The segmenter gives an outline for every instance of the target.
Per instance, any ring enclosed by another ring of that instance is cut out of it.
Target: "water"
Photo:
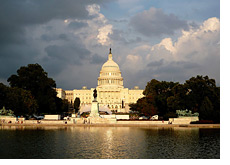
[[[74,159],[120,159],[164,159],[168,158],[187,159],[195,158],[210,159],[220,159],[220,129],[185,128],[181,128],[177,127],[173,128],[161,128],[120,127],[32,127],[0,126],[0,158],[11,159],[31,159],[29,158],[38,159],[46,158],[65,159],[69,158]]]

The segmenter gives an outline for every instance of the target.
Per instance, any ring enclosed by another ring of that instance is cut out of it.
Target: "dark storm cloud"
[[[99,56],[98,54],[94,54],[91,58],[90,64],[104,64],[102,63],[106,62],[107,58]]]
[[[1,1],[0,10],[0,38],[1,43],[18,43],[24,39],[25,27],[29,25],[43,24],[53,19],[59,19],[74,18],[83,19],[87,18],[88,14],[85,7],[88,3],[84,1],[81,3],[79,3],[74,0],[65,0],[67,1],[59,0],[48,0],[50,1],[44,0],[22,0],[18,1],[12,0],[8,0],[6,1]]]
[[[86,6],[92,4],[100,4],[109,2],[105,0],[94,1],[92,0],[49,0],[2,0],[0,6],[0,63],[1,61],[0,70],[0,79],[6,79],[12,74],[14,74],[19,67],[24,66],[30,63],[38,63],[56,73],[63,65],[68,66],[66,63],[68,61],[72,64],[82,64],[83,60],[91,58],[90,53],[77,38],[67,32],[69,31],[63,31],[63,27],[57,28],[58,24],[53,24],[52,20],[61,20],[60,23],[66,19],[72,19],[85,20],[90,19],[93,17],[88,15],[88,11],[86,10]],[[49,55],[44,57],[43,51]],[[40,41],[36,36],[40,34]],[[47,45],[50,41],[53,45]],[[53,49],[59,50],[57,52]],[[45,46],[46,50],[43,50]]]
[[[166,60],[162,59],[158,61],[154,61],[148,64],[146,68],[138,70],[134,72],[133,70],[127,70],[124,72],[122,72],[125,78],[124,80],[125,82],[125,86],[132,87],[136,85],[140,85],[140,88],[144,89],[147,82],[148,82],[152,79],[156,79],[160,81],[172,81],[177,82],[184,83],[185,80],[187,80],[193,76],[197,75],[193,73],[198,73],[202,68],[203,67],[199,64],[193,62],[183,61],[177,61],[167,62]]]
[[[193,62],[183,61],[173,61],[168,63],[166,62],[162,65],[161,66],[156,68],[157,69],[151,68],[147,69],[147,73],[151,70],[152,70],[152,74],[160,76],[158,78],[161,80],[166,80],[171,81],[171,79],[174,79],[178,81],[185,80],[186,80],[186,78],[190,76],[190,72],[194,72],[193,73],[200,70],[201,68],[202,67],[198,64]]]
[[[85,9],[86,5],[92,4],[92,2],[95,3],[100,3],[101,1],[94,2],[88,0],[84,1],[78,0],[64,0],[66,1],[60,0],[22,0],[18,1],[12,0],[9,0],[5,1],[1,1],[0,11],[1,13],[1,20],[5,21],[0,23],[4,24],[19,24],[23,25],[34,24],[41,24],[49,21],[53,19],[64,19],[71,18],[84,19],[88,18],[88,11]]]
[[[24,66],[28,64],[29,63],[35,63],[34,59],[37,57],[40,52],[41,51],[36,48],[34,48],[29,45],[9,45],[5,46],[0,45],[0,64],[1,62],[0,69],[0,78],[4,78],[5,79],[9,78],[11,74],[15,74],[17,70],[18,69],[22,66]]]
[[[66,44],[58,45],[51,45],[47,46],[44,50],[46,52],[47,56],[44,57],[40,62],[41,65],[45,67],[44,68],[51,76],[55,76],[57,75],[64,70],[69,67],[76,66],[82,66],[85,62],[91,58],[91,52],[87,49],[86,49],[84,45],[81,44],[81,41],[78,37],[78,42],[75,41],[75,44],[71,43],[71,41],[67,42]]]
[[[168,15],[164,13],[162,9],[157,9],[152,7],[150,9],[137,14],[131,18],[130,23],[131,26],[138,32],[144,35],[149,37],[154,36],[159,36],[163,34],[171,35],[174,34],[175,30],[182,29],[188,29],[187,21],[179,20],[178,17],[173,14]]]
[[[86,19],[91,18],[88,16],[88,12],[85,7],[90,4],[97,3],[101,3],[105,0],[102,0],[95,2],[92,0],[87,0],[83,1],[79,0],[39,0],[8,0],[4,1],[1,1],[0,10],[0,44],[17,43],[21,43],[24,39],[25,27],[32,25],[43,24],[50,21],[54,19],[68,19],[72,18],[79,19]]]
[[[69,40],[67,34],[62,34],[64,33],[57,35],[45,34],[41,35],[41,37],[40,38],[44,41],[50,42],[51,41],[59,40],[68,41]]]
[[[66,61],[67,62],[70,64],[75,64],[80,65],[82,64],[82,60],[87,59],[90,57],[90,51],[86,49],[82,46],[74,45],[64,45],[60,46],[56,45],[51,45],[47,47],[46,46],[45,51],[47,54],[51,59],[56,59],[62,61],[62,62],[64,65]]]
[[[88,25],[88,23],[75,21],[73,21],[69,23],[68,26],[69,28],[74,29],[79,29],[85,27],[89,26]]]

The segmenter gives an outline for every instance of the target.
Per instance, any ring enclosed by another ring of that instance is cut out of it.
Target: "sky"
[[[64,0],[17,0],[0,0],[0,82],[8,85],[7,79],[21,67],[36,63],[40,64],[48,74],[48,76],[55,80],[58,88],[62,88],[68,90],[79,89],[86,85],[89,89],[97,86],[97,79],[102,66],[108,59],[109,48],[111,47],[114,61],[119,65],[124,81],[124,87],[131,88],[138,85],[142,90],[151,79],[156,79],[160,81],[171,81],[183,83],[190,78],[199,75],[208,76],[216,80],[217,85],[220,85],[220,0],[214,0],[99,0]]]

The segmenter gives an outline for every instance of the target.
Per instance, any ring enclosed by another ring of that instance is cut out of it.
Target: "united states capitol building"
[[[112,55],[111,50],[111,48],[108,57],[108,59],[102,66],[99,77],[98,78],[98,86],[96,87],[97,93],[97,100],[99,104],[99,107],[108,107],[111,111],[120,112],[129,112],[129,104],[132,103],[136,103],[136,101],[140,98],[144,96],[143,94],[143,90],[136,86],[132,89],[124,88],[123,81],[123,77],[122,77],[120,69],[117,63],[113,61]],[[91,104],[93,100],[93,90],[96,88],[87,89],[87,87],[83,85],[82,89],[66,90],[59,88],[56,89],[57,93],[57,96],[62,99],[66,99],[71,103],[73,103],[76,97],[80,98],[80,102],[81,102],[80,106],[83,107],[87,105],[91,105]]]

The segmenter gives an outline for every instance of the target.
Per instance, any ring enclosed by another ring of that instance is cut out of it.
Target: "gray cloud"
[[[91,53],[82,42],[79,37],[75,36],[68,31],[62,23],[66,19],[78,19],[79,21],[91,19],[93,17],[88,15],[88,11],[86,10],[86,6],[92,4],[101,4],[109,2],[105,0],[94,1],[92,0],[83,1],[79,0],[35,0],[21,0],[19,1],[11,0],[1,1],[0,10],[0,59],[1,63],[0,68],[0,79],[7,79],[12,74],[14,74],[19,67],[24,66],[30,63],[39,63],[52,75],[56,75],[63,69],[69,65],[80,65],[84,63],[84,60],[91,58]]]
[[[116,23],[127,23],[129,21],[126,19],[112,19],[114,20],[110,20]]]
[[[142,41],[142,38],[141,37],[137,37],[133,39],[134,38],[130,39],[126,39],[128,38],[124,36],[127,36],[127,34],[121,30],[115,29],[113,29],[113,33],[111,34],[109,34],[110,39],[111,39],[118,42],[122,44],[126,44],[125,45],[138,43]]]
[[[106,0],[100,0],[96,2],[92,0],[83,1],[79,0],[48,0],[50,1],[44,0],[22,0],[18,1],[12,0],[5,1],[1,1],[0,10],[0,44],[18,43],[22,43],[24,39],[25,27],[34,25],[43,24],[48,22],[54,19],[68,19],[72,18],[77,19],[88,19],[92,17],[88,15],[88,12],[85,7],[90,4],[96,3],[100,4],[106,2]]]
[[[90,64],[102,64],[108,60],[104,57],[99,56],[98,54],[94,54],[91,59]]]
[[[167,75],[166,77],[170,75],[180,75],[187,74],[189,69],[192,69],[199,70],[199,65],[195,63],[182,61],[178,61],[174,62],[175,61],[171,62],[162,66],[163,67],[158,68],[155,70],[155,74],[163,75]]]
[[[68,41],[68,37],[67,34],[62,34],[64,33],[57,35],[53,35],[49,33],[50,34],[45,34],[41,35],[41,39],[44,41],[51,42],[49,41],[61,40]]]
[[[84,1],[83,3],[78,3],[73,0],[61,1],[63,0],[48,0],[50,1],[42,0],[37,1],[35,0],[22,0],[18,1],[10,0],[5,1],[1,1],[0,10],[0,34],[1,42],[6,43],[4,44],[11,43],[18,43],[24,39],[25,29],[26,26],[41,24],[45,23],[53,19],[58,19],[75,18],[82,19],[87,18],[88,14],[85,7],[88,3]]]
[[[164,60],[162,59],[158,61],[149,62],[151,63],[147,64],[147,67],[158,67],[163,65]]]
[[[64,45],[60,46],[56,45],[51,45],[45,48],[45,52],[47,53],[48,57],[50,57],[52,61],[52,59],[56,59],[62,61],[62,62],[64,65],[66,61],[67,62],[70,64],[75,64],[80,65],[82,64],[82,60],[89,58],[90,54],[90,51],[81,46],[77,45]]]
[[[0,76],[3,80],[5,77],[5,79],[9,78],[11,74],[15,74],[17,70],[20,67],[29,63],[35,63],[34,59],[39,55],[40,52],[41,51],[36,48],[32,47],[29,45],[20,44],[18,45],[6,45],[8,46],[2,45],[0,47],[0,59],[1,63],[0,68]]]
[[[150,9],[137,14],[131,18],[130,23],[131,26],[138,32],[144,35],[149,37],[154,36],[160,36],[164,34],[170,35],[174,34],[175,30],[182,29],[188,29],[188,27],[187,22],[182,20],[178,19],[178,17],[173,14],[168,15],[163,12],[162,9],[157,9],[152,7]]]
[[[200,69],[203,67],[198,64],[192,62],[182,61],[177,61],[167,62],[162,59],[161,60],[152,62],[147,65],[148,67],[135,71],[131,70],[126,70],[122,73],[125,73],[125,79],[124,77],[125,85],[131,87],[138,85],[140,86],[140,88],[144,89],[147,83],[148,82],[152,79],[156,79],[160,81],[170,81],[183,83],[190,78],[197,75],[197,74],[194,73],[199,73]]]
[[[82,67],[83,64],[87,63],[87,59],[88,61],[91,57],[91,52],[87,49],[81,44],[79,39],[79,43],[75,45],[68,43],[60,45],[51,45],[47,46],[44,50],[47,55],[39,62],[50,75],[55,77],[57,76],[63,71],[69,67],[78,66]]]
[[[69,23],[68,26],[69,28],[74,29],[78,29],[88,26],[88,24],[84,22],[74,21],[73,21]]]

